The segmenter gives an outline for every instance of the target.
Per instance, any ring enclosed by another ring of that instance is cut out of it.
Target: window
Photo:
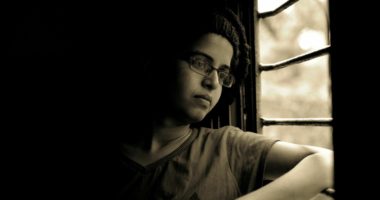
[[[329,30],[327,0],[298,1],[268,0],[258,0],[259,19],[257,24],[258,32],[257,40],[258,54],[257,58],[260,70],[259,75],[261,88],[257,88],[260,92],[258,97],[260,104],[258,105],[261,112],[262,129],[258,131],[269,136],[296,143],[320,146],[332,149],[331,110],[331,98],[328,49],[329,45]],[[281,64],[298,58],[316,51],[319,56],[303,62],[299,61],[281,67]],[[270,16],[271,11],[282,5],[289,5],[286,9],[276,15]]]
[[[307,1],[287,0],[254,0],[254,8],[258,8],[258,14],[254,18],[254,37],[256,69],[255,75],[256,97],[256,131],[261,134],[295,143],[319,146],[332,149],[332,99],[331,94],[329,53],[330,49],[330,36],[328,8],[328,0],[313,0]],[[324,200],[331,199],[330,196],[321,194],[312,200]]]

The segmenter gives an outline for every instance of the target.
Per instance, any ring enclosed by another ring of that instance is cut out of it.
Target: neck
[[[178,121],[175,117],[162,116],[156,118],[153,123],[153,133],[152,138],[157,141],[165,143],[165,142],[173,140],[189,133],[190,129],[190,125],[191,124]]]
[[[182,123],[169,117],[156,117],[151,126],[145,130],[140,134],[136,135],[132,140],[134,142],[124,143],[128,146],[139,149],[145,152],[154,152],[166,147],[167,146],[176,146],[182,144],[191,134],[190,124]]]
[[[191,130],[190,129],[190,125],[170,126],[163,126],[158,125],[154,126],[154,129],[152,137],[152,142],[154,142],[158,144],[159,145],[164,145],[180,139],[190,134]]]
[[[165,121],[156,121],[154,122],[151,130],[146,133],[136,142],[134,146],[146,152],[155,152],[168,147],[178,146],[184,142],[191,134],[190,124],[181,124],[175,123],[171,120],[167,120]]]
[[[191,130],[189,125],[182,125],[184,126],[167,127],[155,126],[153,133],[148,137],[145,138],[145,140],[141,141],[137,144],[132,146],[130,145],[122,145],[121,148],[122,151],[126,156],[144,166],[145,166],[158,160],[169,154],[177,149],[189,138],[191,134]]]

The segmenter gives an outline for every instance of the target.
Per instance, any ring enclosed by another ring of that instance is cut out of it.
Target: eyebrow
[[[214,63],[214,59],[210,56],[209,55],[199,51],[196,50],[194,51],[189,52],[190,55],[200,55],[205,57],[212,63]],[[222,65],[218,68],[228,68],[230,71],[231,67],[228,65],[222,64],[224,65]]]

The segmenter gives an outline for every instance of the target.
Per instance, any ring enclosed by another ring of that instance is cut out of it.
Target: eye
[[[222,74],[226,76],[230,76],[231,75],[231,71],[229,67],[223,66],[219,68],[218,71],[219,74]]]
[[[219,73],[223,73],[229,75],[231,73],[229,69],[230,68],[224,67],[222,68],[220,68],[218,69]]]
[[[220,71],[219,73],[219,77],[222,79],[224,79],[229,76],[229,73],[225,71]]]
[[[223,71],[219,72],[219,78],[224,81],[230,82],[231,80],[232,79],[233,79],[232,75],[227,71]]]
[[[193,57],[192,62],[193,67],[199,70],[201,70],[205,72],[208,72],[210,68],[209,66],[209,62],[205,59],[200,57]]]

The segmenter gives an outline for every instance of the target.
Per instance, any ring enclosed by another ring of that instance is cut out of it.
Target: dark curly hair
[[[250,63],[249,54],[250,46],[248,45],[244,27],[240,21],[237,15],[230,10],[231,9],[223,9],[217,10],[211,14],[213,15],[215,21],[214,26],[209,26],[215,29],[210,31],[219,34],[228,39],[232,45],[234,50],[234,54],[232,62],[233,72],[238,82],[237,84],[238,86],[245,77],[247,73],[247,68]]]

